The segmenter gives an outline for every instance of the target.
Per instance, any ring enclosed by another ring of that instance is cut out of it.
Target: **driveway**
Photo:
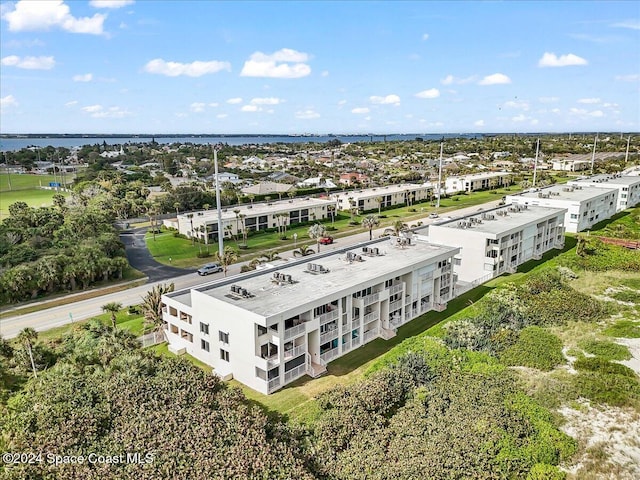
[[[155,282],[194,272],[190,269],[185,269],[164,265],[154,260],[146,247],[145,236],[147,229],[144,227],[123,232],[120,235],[120,239],[123,243],[125,247],[127,259],[132,267],[142,272],[149,277],[149,282]]]

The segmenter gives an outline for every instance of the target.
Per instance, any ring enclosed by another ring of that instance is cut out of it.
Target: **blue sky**
[[[284,2],[111,0],[95,1],[33,0],[1,3],[0,71],[1,133],[206,133],[235,134],[283,133],[404,133],[640,131],[640,2],[624,1],[444,2],[288,1]]]

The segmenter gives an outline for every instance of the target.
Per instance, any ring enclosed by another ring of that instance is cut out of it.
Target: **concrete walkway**
[[[127,290],[100,296],[27,314],[6,318],[0,320],[0,335],[6,338],[15,337],[23,329],[29,327],[33,328],[37,331],[41,331],[71,323],[75,321],[87,319],[102,313],[101,306],[110,302],[119,302],[125,307],[141,303],[143,296],[154,286],[158,284],[173,282],[176,290],[188,288],[223,277],[222,273],[213,274],[203,278],[192,271],[185,274],[185,270],[164,266],[157,270],[159,280],[151,281],[145,285],[132,288]],[[321,253],[358,244],[365,241],[369,241],[369,231],[345,237],[338,238],[334,244],[321,246]],[[453,218],[474,213],[482,209],[489,209],[497,206],[498,200],[449,212],[442,215]],[[239,275],[241,266],[249,262],[242,262],[229,266],[227,276]],[[426,217],[421,220],[414,220],[409,223],[414,224],[420,221],[426,226],[439,220]],[[313,240],[308,238],[298,238],[297,247],[303,244],[313,245]],[[293,248],[280,253],[280,258],[293,258]],[[174,277],[165,277],[166,268],[179,271]],[[386,227],[373,230],[373,237],[376,238],[383,234]],[[143,242],[142,234],[136,234],[134,239],[137,247],[138,242]]]

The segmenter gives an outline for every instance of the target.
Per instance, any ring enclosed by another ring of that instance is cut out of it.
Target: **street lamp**
[[[217,154],[218,148],[217,145],[214,149],[214,171],[216,179],[215,185],[216,193],[217,220],[218,228],[218,241],[219,255],[222,256],[224,248],[223,240],[222,217],[221,207],[220,190],[220,186],[218,169]]]

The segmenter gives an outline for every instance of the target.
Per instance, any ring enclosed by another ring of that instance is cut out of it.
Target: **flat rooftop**
[[[388,274],[393,274],[404,268],[411,268],[418,262],[455,254],[459,248],[432,244],[414,237],[409,245],[401,248],[393,245],[388,238],[339,250],[326,255],[312,255],[296,261],[289,265],[285,264],[260,272],[254,272],[193,289],[220,300],[263,316],[267,317],[315,300],[321,300],[331,295],[365,283],[372,278]],[[177,301],[190,305],[190,292],[184,291],[169,296]],[[274,272],[291,276],[292,283],[277,283],[272,281]],[[231,285],[236,285],[248,291],[250,297],[246,298],[231,294]],[[323,266],[329,273],[312,273],[306,270],[309,263]],[[380,254],[376,256],[366,256],[363,252],[363,246],[370,248],[378,248]],[[361,256],[361,261],[347,261],[347,251]]]
[[[239,210],[239,214],[243,214],[251,217],[256,216],[270,214],[277,212],[286,211],[309,208],[325,205],[335,205],[335,201],[324,198],[309,198],[311,197],[288,200],[281,200],[269,202],[253,203],[255,204],[234,205],[222,208],[222,219],[236,219],[236,215],[233,210]],[[194,214],[193,220],[203,221],[217,220],[217,210],[213,208],[209,210],[190,212]],[[186,212],[177,216],[186,219]]]
[[[464,175],[448,176],[447,179],[466,179],[473,180],[478,179],[498,177],[505,176],[510,176],[514,174],[507,172],[480,172],[482,173],[477,173]]]
[[[537,206],[527,206],[507,205],[502,207],[486,210],[440,223],[432,224],[427,228],[439,227],[457,230],[462,229],[484,233],[491,235],[500,236],[512,230],[516,230],[530,224],[542,221],[560,214],[564,215],[567,210],[562,208],[557,208]],[[460,222],[465,222],[464,227]]]
[[[345,191],[341,193],[334,193],[330,196],[337,198],[346,198],[351,197],[358,198],[372,196],[380,196],[409,191],[432,188],[431,184],[416,184],[408,183],[406,184],[396,184],[366,189]]]
[[[629,186],[640,182],[640,178],[637,176],[611,175],[603,174],[586,177],[582,177],[572,181],[569,183],[584,183],[589,184],[593,183],[598,184],[604,184],[625,185]]]
[[[556,185],[549,187],[540,189],[507,196],[512,198],[516,197],[520,197],[533,200],[556,200],[572,202],[581,202],[605,195],[608,193],[618,191],[614,188],[598,188],[592,187],[574,188],[564,185]],[[541,194],[550,194],[549,198],[543,198],[538,195]]]

